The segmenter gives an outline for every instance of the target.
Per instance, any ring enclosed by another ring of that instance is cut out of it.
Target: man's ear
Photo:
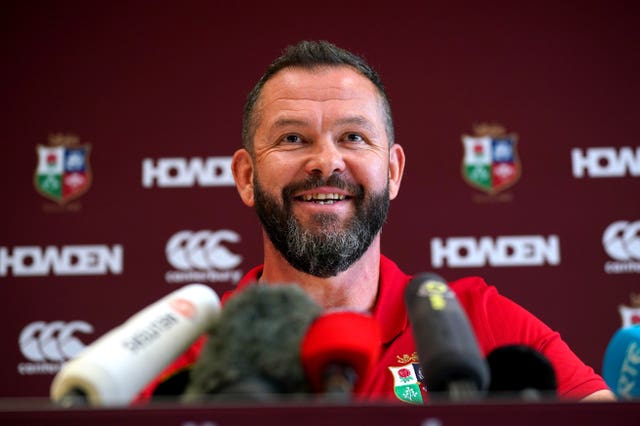
[[[389,160],[389,193],[390,199],[394,199],[398,195],[405,165],[405,155],[402,147],[395,143],[390,147]]]
[[[234,153],[231,166],[237,190],[243,202],[249,207],[253,207],[254,203],[253,172],[253,161],[250,153],[246,149],[242,148]]]

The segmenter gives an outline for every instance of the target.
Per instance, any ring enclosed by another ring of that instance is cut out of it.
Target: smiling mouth
[[[351,197],[336,193],[321,193],[316,194],[307,194],[300,196],[296,197],[296,200],[301,201],[310,202],[323,205],[327,204],[329,205],[346,199],[350,199]]]

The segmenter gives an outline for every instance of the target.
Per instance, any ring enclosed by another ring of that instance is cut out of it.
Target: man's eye
[[[350,142],[362,142],[365,140],[364,139],[360,134],[356,133],[348,133],[345,135],[345,139]]]
[[[302,138],[299,135],[291,134],[283,137],[283,141],[287,143],[300,143],[302,142]]]

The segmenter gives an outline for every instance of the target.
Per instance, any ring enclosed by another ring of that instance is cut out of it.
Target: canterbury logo
[[[166,246],[166,254],[168,262],[174,267],[181,270],[195,269],[204,270],[225,270],[237,267],[242,261],[242,257],[230,251],[224,244],[234,244],[240,242],[240,237],[235,231],[222,229],[224,230],[212,231],[204,230],[195,232],[189,231],[181,231],[173,235],[169,240]]]
[[[640,260],[640,220],[634,222],[622,221],[616,221],[609,225],[603,234],[602,242],[605,250],[610,257],[619,261]]]
[[[74,321],[67,323],[60,321],[56,321],[49,323],[38,321],[26,326],[21,333],[19,339],[19,343],[22,354],[31,361],[36,362],[44,362],[48,361],[57,362],[63,362],[71,359],[78,355],[85,348],[85,344],[75,336],[76,333],[91,334],[94,330],[93,326],[83,321]]]

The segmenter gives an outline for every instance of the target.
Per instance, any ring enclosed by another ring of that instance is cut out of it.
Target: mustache
[[[364,198],[364,188],[360,185],[346,180],[336,173],[334,173],[326,179],[319,175],[315,174],[310,175],[304,180],[291,183],[284,187],[282,191],[283,199],[286,203],[293,199],[294,194],[298,192],[310,190],[321,187],[332,187],[346,191],[356,199],[360,199]]]

